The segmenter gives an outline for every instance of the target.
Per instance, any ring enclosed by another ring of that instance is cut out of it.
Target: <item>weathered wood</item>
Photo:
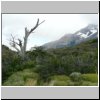
[[[18,41],[19,43],[16,42],[15,40],[15,37],[13,37],[13,35],[11,35],[12,39],[10,40],[11,43],[10,44],[12,47],[15,48],[17,51],[22,58],[25,58],[25,52],[26,52],[27,42],[28,41],[28,38],[31,33],[34,33],[34,31],[39,25],[42,24],[45,20],[40,23],[39,23],[39,19],[37,19],[37,22],[35,26],[31,30],[28,30],[27,27],[25,28],[25,36],[24,39],[23,44],[21,39],[18,39]],[[19,46],[19,48],[17,46]],[[19,48],[20,48],[20,49]]]

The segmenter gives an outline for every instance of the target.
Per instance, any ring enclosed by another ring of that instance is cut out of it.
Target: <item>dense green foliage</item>
[[[98,42],[96,38],[95,40],[91,40],[87,42],[83,43],[81,43],[81,44],[74,47],[66,48],[53,49],[46,51],[46,56],[41,57],[42,60],[39,61],[42,61],[37,63],[37,67],[36,67],[38,72],[40,75],[40,76],[44,81],[48,79],[49,76],[54,75],[69,75],[73,72],[79,72],[83,74],[88,73],[97,73],[98,71],[98,50],[97,45],[98,47],[97,42]]]
[[[92,86],[93,85],[97,85],[98,77],[97,75],[98,71],[98,39],[93,39],[75,46],[71,47],[67,47],[54,49],[44,50],[44,48],[40,47],[36,47],[35,50],[26,52],[26,57],[24,60],[19,57],[17,53],[11,50],[5,46],[2,46],[2,81],[3,85],[49,85],[62,86],[66,85],[71,86],[88,85]],[[27,78],[27,73],[29,73],[30,72],[29,78],[28,76]],[[36,78],[34,78],[34,75],[37,74]],[[26,75],[24,78],[24,74]],[[35,79],[35,84],[34,82]],[[25,71],[26,69],[26,73]]]
[[[35,62],[27,58],[26,58],[24,62],[22,58],[21,60],[21,57],[15,52],[10,50],[10,49],[3,45],[2,48],[2,81],[3,83],[6,79],[7,80],[8,77],[14,73],[18,71],[22,71],[24,69],[29,68],[33,68],[35,66]]]

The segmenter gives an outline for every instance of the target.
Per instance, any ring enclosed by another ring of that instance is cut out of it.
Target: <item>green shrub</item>
[[[66,81],[71,79],[67,76],[65,75],[54,75],[56,76],[52,76],[51,79],[53,80]]]
[[[81,79],[81,73],[77,72],[74,72],[70,74],[70,79],[71,77],[72,81],[80,81]]]
[[[19,80],[17,81],[13,81],[15,82],[8,81],[4,82],[3,86],[24,86],[24,81],[23,80]]]
[[[37,80],[31,78],[27,78],[29,79],[26,79],[25,86],[36,86],[37,84]]]
[[[71,81],[69,77],[65,75],[56,75],[51,77],[51,81],[50,81],[49,85],[60,86],[65,86],[69,85],[70,81]]]
[[[69,84],[64,81],[54,81],[54,86],[67,86]]]
[[[21,69],[20,65],[21,63],[21,59],[18,55],[14,54],[9,54],[11,55],[5,55],[10,59],[7,59],[3,56],[4,61],[2,63],[2,83],[3,83],[7,80],[9,76],[13,74],[15,72]]]
[[[23,74],[22,75],[24,79],[25,82],[28,78],[30,78],[34,79],[34,80],[38,78],[38,74],[34,72],[33,73],[33,69],[25,69],[24,71],[23,69]]]
[[[14,74],[9,77],[6,82],[5,81],[3,85],[6,86],[23,86],[24,85],[24,81],[22,75],[21,77],[21,72],[18,72]]]
[[[83,74],[82,77],[83,80],[92,82],[96,83],[94,82],[98,83],[98,75],[96,74]]]
[[[30,68],[34,68],[35,66],[35,62],[30,60],[28,61],[24,61],[21,65],[22,69]]]
[[[33,72],[32,69],[26,69],[22,71],[19,71],[13,74],[5,81],[3,85],[10,86],[19,86],[28,85],[29,82],[29,85],[33,85],[31,84],[36,85],[38,77],[38,74]]]
[[[26,52],[26,56],[25,59],[23,59],[17,55],[19,54],[5,47],[3,48],[2,53],[2,82],[4,83],[8,81],[9,81],[8,83],[11,84],[10,78],[9,76],[13,76],[11,75],[16,74],[17,71],[22,71],[18,74],[18,78],[20,75],[20,79],[22,77],[24,78],[21,80],[27,81],[33,84],[34,82],[35,77],[38,78],[38,83],[43,85],[48,84],[49,80],[50,82],[50,77],[54,75],[65,75],[69,76],[69,74],[72,81],[67,81],[65,80],[70,80],[63,77],[58,77],[57,76],[58,80],[55,78],[53,82],[59,82],[56,84],[60,85],[60,82],[63,86],[64,85],[67,83],[69,83],[66,85],[70,85],[72,86],[77,85],[81,85],[81,81],[83,78],[83,81],[89,81],[93,83],[94,84],[96,84],[98,79],[97,80],[97,76],[94,77],[94,76],[85,75],[85,74],[90,73],[98,73],[98,44],[97,39],[92,41],[89,41],[85,42],[73,47],[68,47],[52,49],[45,50],[40,47],[35,49],[36,50]],[[76,73],[75,75],[75,73],[71,75],[72,72],[79,72],[83,74],[81,79],[81,75]],[[25,71],[26,68],[31,70],[32,69],[32,71],[27,70]],[[34,68],[34,72],[33,69],[31,68]],[[37,74],[38,72],[38,75],[34,75]],[[52,78],[51,82],[53,80]],[[29,77],[29,81],[28,79]],[[37,73],[34,73],[35,72]]]

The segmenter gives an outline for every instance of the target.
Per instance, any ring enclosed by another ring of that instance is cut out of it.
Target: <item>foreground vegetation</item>
[[[82,74],[82,75],[80,74],[79,76],[75,75],[75,74],[75,73],[78,74],[77,72],[72,73],[73,75],[74,73],[74,76],[70,77],[72,76],[62,75],[56,75],[49,77],[49,81],[45,81],[45,82],[41,80],[40,82],[39,77],[37,73],[33,72],[33,69],[25,69],[25,70],[17,72],[13,74],[9,77],[7,81],[5,81],[3,85],[6,86],[40,86],[38,85],[43,86],[97,86],[98,84],[97,85],[98,81],[98,77],[97,74]],[[73,77],[75,78],[72,78]]]
[[[26,52],[26,56],[25,59],[23,59],[15,52],[10,50],[10,49],[3,45],[2,48],[2,84],[8,86],[32,86],[36,85],[47,86],[97,86],[98,84],[98,40],[96,39],[94,39],[80,44],[76,46],[70,47],[66,48],[68,47],[54,49],[44,50],[44,48],[40,47],[36,47],[35,50]]]

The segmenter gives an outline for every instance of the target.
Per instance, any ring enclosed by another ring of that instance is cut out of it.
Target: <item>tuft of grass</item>
[[[67,86],[69,84],[65,81],[55,81],[53,85],[56,86]]]
[[[38,78],[38,74],[34,72],[33,73],[33,69],[25,69],[24,71],[23,69],[23,74],[22,75],[24,79],[25,82],[27,78],[32,78],[37,79]]]
[[[30,78],[28,78],[25,83],[25,86],[33,86],[37,85],[37,80]]]
[[[26,69],[22,71],[19,71],[11,75],[7,80],[8,81],[5,81],[3,85],[6,86],[25,86],[36,85],[37,84],[38,74],[32,71],[32,69]]]
[[[56,75],[51,77],[51,81],[50,81],[49,85],[58,86],[65,86],[69,85],[69,84],[71,81],[69,77],[65,75]]]
[[[83,73],[82,78],[84,81],[89,81],[94,83],[98,83],[98,75],[96,74],[84,74]]]
[[[81,85],[82,86],[97,86],[99,84],[97,83],[93,83],[89,81],[83,81]]]
[[[68,76],[64,75],[55,75],[50,78],[54,80],[65,81],[70,80],[70,78]]]
[[[3,85],[6,86],[23,86],[24,85],[24,81],[22,75],[21,77],[21,72],[18,72],[10,76],[6,82],[5,81]]]

